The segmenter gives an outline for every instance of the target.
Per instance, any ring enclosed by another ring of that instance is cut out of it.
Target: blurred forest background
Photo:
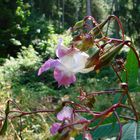
[[[71,40],[71,35],[66,31],[78,21],[82,19],[87,15],[92,15],[99,23],[108,17],[106,16],[113,14],[118,16],[122,22],[125,32],[125,36],[132,41],[139,52],[140,52],[140,0],[0,0],[0,110],[4,109],[7,98],[11,98],[15,100],[23,110],[28,111],[49,108],[54,108],[65,98],[69,98],[75,101],[80,88],[81,87],[88,92],[93,91],[97,91],[114,87],[116,88],[117,78],[112,69],[108,67],[101,70],[98,74],[95,72],[91,72],[87,74],[78,74],[78,80],[75,85],[70,86],[69,88],[61,87],[58,88],[57,82],[53,78],[51,70],[43,74],[39,77],[37,76],[37,72],[42,63],[50,57],[55,57],[55,49],[57,44],[58,38],[62,37],[66,46]],[[49,126],[54,120],[53,115],[42,114],[23,117],[22,136],[28,140],[44,140],[50,136],[49,131]],[[10,129],[7,133],[6,140],[20,139],[19,136],[19,119],[10,123]],[[102,110],[111,104],[112,98],[109,96],[104,98],[99,96],[100,102],[95,102],[96,109]],[[119,38],[119,29],[117,24],[114,22],[110,24],[109,28],[106,28],[106,32],[112,37]],[[140,97],[137,96],[135,100],[139,107],[140,105]]]

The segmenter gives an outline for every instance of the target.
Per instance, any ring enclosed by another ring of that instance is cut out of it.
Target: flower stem
[[[118,138],[118,140],[121,140],[122,134],[122,127],[119,116],[118,115],[116,111],[114,109],[113,113],[114,111],[114,115],[115,115],[118,122],[120,128],[120,132]]]

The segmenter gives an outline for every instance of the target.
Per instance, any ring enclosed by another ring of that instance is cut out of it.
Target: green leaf
[[[98,129],[93,132],[93,135],[95,139],[97,139],[103,137],[110,137],[117,136],[119,132],[119,125],[117,124],[113,126],[115,127],[112,127],[112,124],[108,124],[106,125],[100,126]]]
[[[127,59],[127,61],[125,66],[128,74],[128,86],[130,90],[131,88],[131,90],[135,88],[137,86],[138,82],[138,70],[139,66],[138,65],[138,61],[136,56],[132,49],[128,52]],[[127,73],[123,72],[121,77],[123,82],[126,82],[126,74]]]
[[[4,135],[7,129],[8,125],[8,118],[6,117],[2,127],[0,131],[0,135]]]
[[[117,136],[119,132],[119,125],[117,123],[113,126],[115,127],[112,127],[112,123],[108,124],[99,126],[93,133],[92,131],[90,132],[94,140],[101,138],[103,138],[108,137],[106,138]],[[81,140],[82,136],[79,136],[75,139],[77,140]]]
[[[138,123],[134,122],[130,122],[124,125],[123,128],[123,134],[122,132],[123,136],[122,134],[122,140],[140,140],[140,120]]]
[[[75,29],[80,28],[84,25],[84,20],[79,20],[81,21],[76,22],[73,28]]]
[[[0,131],[0,135],[4,135],[7,129],[8,125],[8,116],[10,108],[9,105],[9,101],[8,101],[6,106],[5,113],[5,119],[2,127]]]

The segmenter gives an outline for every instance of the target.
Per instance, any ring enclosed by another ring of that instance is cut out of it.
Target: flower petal
[[[86,63],[88,58],[89,58],[89,55],[83,52],[78,52],[76,53],[75,53],[74,57],[73,55],[76,65],[75,63],[76,66],[73,71],[76,73],[85,68]]]
[[[73,49],[73,52],[69,53],[69,54],[64,56],[60,58],[60,63],[64,65],[64,67],[68,69],[70,71],[74,73],[78,73],[79,72],[83,69],[84,69],[87,61],[89,57],[88,54],[87,54],[83,52],[78,51],[80,50]]]
[[[60,62],[56,59],[57,60],[51,59],[50,59],[46,61],[41,67],[38,72],[38,77],[40,75],[45,71],[46,71],[51,68],[57,66]]]
[[[73,113],[73,109],[72,108],[68,106],[64,106],[62,110],[57,114],[57,119],[61,121],[65,120],[67,117],[67,119],[71,119]]]
[[[89,68],[86,68],[78,71],[81,73],[87,73],[94,70],[95,66]]]
[[[58,44],[56,50],[56,56],[59,58],[64,56],[72,51],[72,48],[67,48],[63,46],[62,42],[63,42],[62,38],[60,38],[58,42]]]
[[[52,135],[55,135],[57,133],[61,125],[61,123],[55,123],[51,126],[50,131]]]
[[[58,82],[59,86],[64,85],[66,86],[72,84],[70,83],[74,83],[76,80],[76,78],[74,74],[72,73],[68,73],[67,68],[66,70],[64,66],[63,69],[67,71],[59,70],[59,68],[56,68],[54,71],[54,77],[57,82]]]

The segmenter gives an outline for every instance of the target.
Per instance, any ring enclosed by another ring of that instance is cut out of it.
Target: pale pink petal
[[[94,70],[95,66],[87,68],[85,68],[78,71],[81,73],[87,73]]]
[[[58,82],[59,86],[64,85],[66,86],[72,84],[70,83],[74,83],[76,80],[76,76],[72,73],[67,75],[65,71],[60,70],[57,68],[55,68],[54,73],[54,77],[57,82]]]
[[[51,126],[50,131],[52,135],[55,135],[57,133],[61,125],[61,123],[55,123]]]
[[[58,44],[56,50],[56,55],[58,58],[62,57],[66,55],[72,51],[72,48],[67,48],[63,46],[62,42],[63,42],[62,38],[60,38],[58,42]]]
[[[60,63],[56,58],[56,60],[52,59],[50,59],[46,61],[40,68],[38,72],[38,75],[41,75],[44,71],[48,71],[47,70],[56,66]]]
[[[62,110],[57,114],[57,119],[61,121],[65,120],[66,119],[71,119],[73,113],[73,109],[72,108],[68,106],[64,106]]]
[[[93,136],[89,133],[85,133],[84,138],[87,140],[93,140],[92,137]]]
[[[72,50],[74,51],[69,54],[64,56],[59,59],[61,64],[65,65],[63,66],[65,67],[70,71],[74,73],[77,73],[82,71],[85,67],[87,60],[89,56],[85,53],[84,52],[80,52],[79,50],[74,49]]]

